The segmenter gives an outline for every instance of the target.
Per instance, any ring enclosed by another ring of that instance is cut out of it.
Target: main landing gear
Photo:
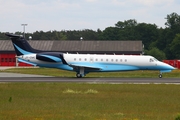
[[[77,78],[82,78],[84,76],[82,74],[78,73],[76,75]]]
[[[77,78],[81,78],[85,76],[84,67],[80,67],[76,75]]]
[[[162,78],[162,73],[160,73],[159,76],[159,78]]]

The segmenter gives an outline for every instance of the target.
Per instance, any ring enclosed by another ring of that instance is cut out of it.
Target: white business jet
[[[146,70],[158,70],[160,71],[159,78],[162,78],[162,73],[166,72],[170,72],[175,69],[175,68],[165,63],[159,61],[155,58],[151,56],[145,56],[125,55],[106,55],[86,54],[73,54],[58,52],[48,52],[37,50],[32,48],[29,44],[22,36],[6,33],[7,36],[11,38],[14,48],[18,57],[18,61],[42,67],[54,68],[63,69],[61,70],[75,71],[78,78],[84,77],[87,74],[91,72],[112,72],[125,71]]]

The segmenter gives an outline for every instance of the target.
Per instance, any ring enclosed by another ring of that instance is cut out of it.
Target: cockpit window
[[[155,58],[150,58],[150,62],[156,62],[159,61]]]
[[[150,62],[154,62],[155,61],[151,58],[150,57]]]
[[[154,60],[154,61],[158,61],[155,57]]]

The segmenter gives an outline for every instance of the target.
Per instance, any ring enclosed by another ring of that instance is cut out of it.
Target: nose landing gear
[[[159,76],[159,78],[162,78],[162,73],[160,73]]]

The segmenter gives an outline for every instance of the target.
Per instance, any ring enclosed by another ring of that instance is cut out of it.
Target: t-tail
[[[25,39],[24,37],[20,35],[16,35],[7,33],[5,33],[5,35],[11,38],[15,51],[17,55],[17,56],[30,54],[34,53],[38,53],[42,51],[34,49],[33,49]]]

